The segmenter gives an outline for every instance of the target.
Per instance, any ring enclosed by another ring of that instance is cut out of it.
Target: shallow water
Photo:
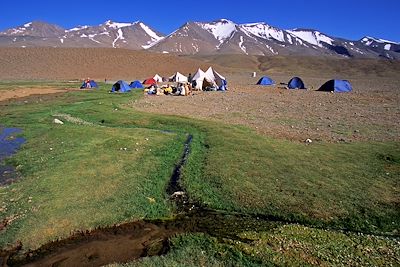
[[[16,172],[15,167],[11,166],[4,165],[5,158],[9,157],[16,153],[22,144],[26,141],[25,138],[16,136],[23,131],[18,128],[10,128],[0,127],[0,185],[4,185],[12,183],[16,179],[18,178]]]

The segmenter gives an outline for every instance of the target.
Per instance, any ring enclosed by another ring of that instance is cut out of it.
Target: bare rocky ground
[[[235,124],[248,126],[258,132],[269,136],[294,140],[303,141],[309,138],[314,141],[347,142],[362,140],[377,141],[400,141],[400,87],[391,79],[351,79],[354,91],[350,93],[333,93],[316,91],[327,79],[302,77],[306,84],[314,89],[302,90],[289,90],[278,88],[283,86],[268,87],[254,85],[257,78],[243,78],[244,74],[237,74],[237,77],[230,77],[234,82],[230,83],[228,92],[195,92],[190,96],[186,97],[168,96],[147,96],[132,105],[143,111],[164,114],[185,116],[195,118],[211,120],[223,123]],[[290,79],[284,75],[272,75],[277,82],[286,82]]]

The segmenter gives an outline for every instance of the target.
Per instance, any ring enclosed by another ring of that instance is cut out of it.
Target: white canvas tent
[[[194,89],[201,90],[205,89],[206,86],[211,86],[211,87],[215,85],[214,79],[206,74],[206,73],[199,68],[192,78],[192,83],[194,83]]]
[[[188,78],[184,75],[178,72],[175,73],[175,74],[169,77],[169,80],[172,82],[187,82],[188,80]]]
[[[206,72],[205,73],[207,77],[209,77],[217,84],[218,88],[219,88],[224,85],[224,81],[226,81],[225,77],[224,77],[217,72],[210,66]]]
[[[159,75],[157,74],[152,78],[157,82],[163,82],[163,78]]]

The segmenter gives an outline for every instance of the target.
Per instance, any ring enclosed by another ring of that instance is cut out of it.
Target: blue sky
[[[170,0],[166,1],[150,0],[138,0],[134,1],[122,0],[100,0],[96,1],[62,0],[45,1],[35,0],[0,0],[0,31],[21,25],[34,20],[39,20],[59,25],[65,28],[71,28],[78,25],[95,25],[100,24],[109,19],[119,22],[131,22],[139,20],[156,30],[166,34],[170,33],[188,21],[211,21],[223,18],[229,19],[237,23],[265,22],[282,29],[303,28],[310,28],[317,29],[329,35],[353,40],[357,40],[366,35],[400,42],[400,19],[398,14],[400,10],[400,0],[383,0],[379,1],[363,0],[337,0],[333,1],[319,0],[261,0],[245,1],[241,0],[221,1],[216,0],[186,1]]]

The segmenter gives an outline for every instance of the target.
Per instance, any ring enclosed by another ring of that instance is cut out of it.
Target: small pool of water
[[[16,169],[12,166],[8,166],[4,164],[4,160],[9,157],[16,153],[20,147],[26,140],[22,137],[16,136],[23,131],[18,128],[12,128],[0,127],[0,185],[4,185],[12,183],[17,178]]]

